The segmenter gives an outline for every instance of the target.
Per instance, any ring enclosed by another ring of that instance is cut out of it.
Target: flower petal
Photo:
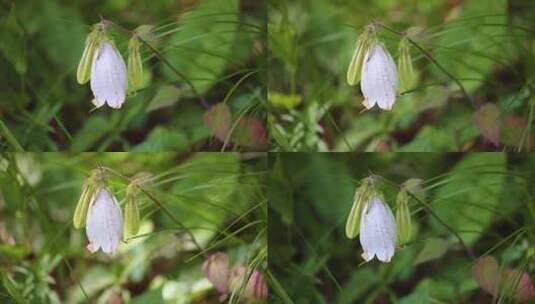
[[[112,44],[108,42],[103,42],[94,57],[91,72],[91,88],[95,97],[95,104],[97,107],[101,105],[105,102],[111,107],[117,109],[121,107],[126,95],[127,81],[126,66],[121,56]]]
[[[391,56],[380,44],[375,44],[366,54],[363,66],[361,85],[361,89],[365,99],[364,104],[368,109],[377,103],[380,108],[386,110],[390,110],[395,102],[399,83],[396,66]]]
[[[367,261],[371,260],[375,255],[381,262],[389,262],[394,255],[397,236],[395,219],[390,208],[378,197],[374,197],[367,205],[363,212],[361,221],[360,236],[360,242],[364,251],[362,257]]]
[[[87,248],[90,252],[95,252],[102,247],[102,251],[108,254],[114,253],[117,249],[122,236],[122,228],[123,226],[121,212],[115,199],[107,189],[102,188],[94,194],[88,214],[86,228],[86,233],[90,243]]]

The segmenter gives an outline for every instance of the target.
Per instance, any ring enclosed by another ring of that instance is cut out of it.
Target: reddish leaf
[[[502,138],[504,143],[511,146],[517,146],[521,143],[522,137],[524,130],[527,126],[527,124],[523,118],[515,116],[508,116],[505,121],[502,133]]]
[[[475,279],[483,290],[484,290],[496,297],[498,295],[498,291],[508,294],[518,301],[522,301],[535,299],[535,288],[528,274],[515,269],[513,270],[505,269],[501,274],[499,271],[499,266],[497,260],[491,256],[486,256],[478,260],[472,270]],[[514,294],[509,294],[514,291]]]
[[[514,298],[519,301],[522,301],[535,299],[535,287],[528,274],[524,272],[519,272],[519,270],[506,270],[503,275],[504,287],[505,290],[515,290]]]
[[[500,117],[500,109],[494,104],[486,104],[474,113],[473,119],[476,125],[486,139],[490,141],[495,145],[499,145],[500,141],[500,132],[502,124]]]
[[[485,256],[480,258],[477,263],[473,266],[472,270],[474,278],[478,283],[481,288],[494,296],[496,294],[498,283],[498,264],[495,258],[491,256]]]
[[[262,122],[258,119],[250,117],[244,117],[240,119],[233,131],[232,137],[232,141],[236,144],[246,147],[251,148],[260,149],[265,147],[267,140],[266,131],[264,126]]]
[[[204,123],[211,129],[212,133],[215,137],[221,141],[225,141],[226,138],[231,126],[231,112],[229,107],[224,103],[218,103],[210,108],[204,115]]]

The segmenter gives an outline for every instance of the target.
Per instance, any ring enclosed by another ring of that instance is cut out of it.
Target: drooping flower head
[[[99,46],[94,56],[91,69],[91,75],[90,86],[94,95],[93,104],[98,108],[106,103],[111,107],[117,109],[121,108],[126,96],[127,84],[127,72],[125,62],[111,40],[104,40]]]
[[[375,257],[382,262],[389,262],[394,255],[397,238],[396,223],[392,212],[388,206],[380,196],[374,196],[363,210],[360,229],[360,242],[364,252],[363,252],[362,256],[364,260],[369,261]]]
[[[382,109],[387,110],[391,110],[396,100],[399,83],[396,66],[392,58],[384,46],[379,43],[375,43],[372,47],[369,48],[365,56],[362,68],[361,90],[365,98],[363,104],[367,109],[371,109],[376,104]]]
[[[363,179],[359,188],[357,188],[354,195],[353,204],[346,223],[346,236],[351,239],[358,235],[363,251],[362,257],[367,261],[371,260],[376,256],[381,262],[389,262],[394,254],[396,245],[397,235],[397,229],[395,220],[391,210],[385,202],[376,185],[377,181],[373,175]]]
[[[87,237],[89,241],[87,248],[91,253],[95,253],[100,249],[107,254],[113,254],[118,248],[122,238],[123,226],[121,211],[115,198],[108,188],[101,185],[92,197],[90,204],[87,217],[86,230]]]
[[[90,86],[94,96],[93,103],[97,108],[107,103],[111,107],[117,109],[121,107],[125,99],[127,90],[127,72],[125,63],[122,57],[116,48],[112,39],[108,36],[106,31],[112,24],[110,21],[104,20],[93,26],[93,29],[86,39],[85,48],[78,66],[77,73],[77,80],[79,84],[84,84],[90,80]],[[135,72],[139,72],[139,66],[138,66]]]

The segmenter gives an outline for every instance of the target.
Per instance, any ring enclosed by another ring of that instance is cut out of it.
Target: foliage
[[[535,158],[532,154],[476,153],[465,154],[441,153],[324,154],[299,153],[295,154],[269,154],[269,191],[270,199],[268,224],[269,264],[280,290],[273,291],[274,303],[287,303],[289,298],[295,303],[492,303],[512,303],[522,299],[535,299],[535,291],[532,279],[535,271],[534,230],[535,210],[533,187],[535,167]],[[390,264],[374,260],[366,264],[361,257],[362,250],[358,237],[349,240],[346,235],[346,221],[353,204],[353,196],[362,179],[373,175],[387,203],[395,213],[397,209],[396,197],[401,189],[409,191],[408,207],[412,218],[412,238],[398,248]],[[420,188],[410,186],[416,177],[422,180]],[[491,255],[497,259],[494,263],[487,263],[485,258]]]
[[[270,49],[268,126],[271,132],[272,149],[276,151],[400,151],[423,152],[429,151],[510,150],[530,151],[533,145],[534,66],[535,50],[533,36],[535,4],[531,1],[513,0],[486,0],[483,6],[480,0],[448,1],[444,0],[422,1],[401,0],[356,1],[300,0],[294,1],[272,0],[268,9],[268,36]],[[357,38],[365,39],[368,24],[378,28],[378,37],[397,61],[402,84],[414,83],[411,87],[402,89],[392,110],[382,111],[376,108],[366,111],[359,86],[351,87],[345,79],[352,59],[356,57]],[[496,109],[488,112],[489,105]]]
[[[1,274],[0,297],[2,302],[9,298],[24,303],[163,303],[218,303],[219,295],[200,269],[207,256],[215,252],[226,252],[234,264],[252,265],[259,270],[266,269],[266,199],[264,183],[265,161],[263,157],[243,158],[239,153],[222,154],[205,153],[193,154],[159,153],[93,153],[73,154],[51,153],[27,153],[5,154],[0,159],[0,256]],[[72,222],[75,206],[82,189],[83,182],[97,165],[108,170],[106,182],[118,200],[124,215],[130,177],[143,177],[142,192],[134,196],[141,215],[139,233],[124,239],[116,255],[92,254],[86,250],[87,240],[84,229],[76,230]],[[244,298],[237,292],[234,303]]]
[[[132,4],[124,0],[105,1],[29,1],[0,1],[0,69],[4,75],[0,88],[0,150],[55,151],[60,150],[83,151],[128,151],[132,150],[153,151],[175,151],[220,150],[223,144],[203,122],[203,116],[211,106],[223,103],[231,109],[234,131],[249,132],[250,126],[242,120],[258,120],[263,130],[265,95],[262,85],[265,60],[264,4],[246,0],[138,1]],[[100,22],[101,17],[114,23],[110,32],[126,63],[128,50],[138,52],[135,47],[128,48],[128,41],[134,28],[142,40],[139,44],[143,71],[140,90],[131,86],[125,103],[120,110],[113,110],[105,107],[94,109],[89,85],[78,85],[76,81],[76,68],[84,49],[84,42],[93,24]],[[231,137],[225,149],[262,149],[266,139],[254,133],[254,147]]]

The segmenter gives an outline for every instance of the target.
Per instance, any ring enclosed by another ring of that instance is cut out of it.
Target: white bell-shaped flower
[[[98,108],[106,103],[111,107],[117,109],[121,108],[126,96],[127,84],[127,72],[125,63],[119,52],[109,41],[103,41],[94,56],[91,69],[91,78],[90,83],[91,89],[94,95],[93,103]]]
[[[360,230],[360,242],[364,252],[363,252],[362,256],[364,260],[368,261],[372,260],[375,255],[381,262],[389,262],[394,255],[397,237],[396,224],[395,219],[391,210],[380,197],[375,197],[370,200],[364,209],[362,214]]]
[[[377,43],[372,47],[370,48],[366,54],[362,68],[361,85],[361,90],[365,99],[363,103],[366,108],[370,109],[376,104],[382,109],[387,110],[391,110],[396,99],[399,82],[395,63],[386,49],[381,44]]]
[[[95,193],[90,204],[87,217],[86,228],[86,232],[89,243],[87,248],[92,254],[101,248],[104,253],[109,254],[113,254],[118,248],[122,238],[123,226],[121,211],[115,198],[106,188],[101,188],[95,192]]]

